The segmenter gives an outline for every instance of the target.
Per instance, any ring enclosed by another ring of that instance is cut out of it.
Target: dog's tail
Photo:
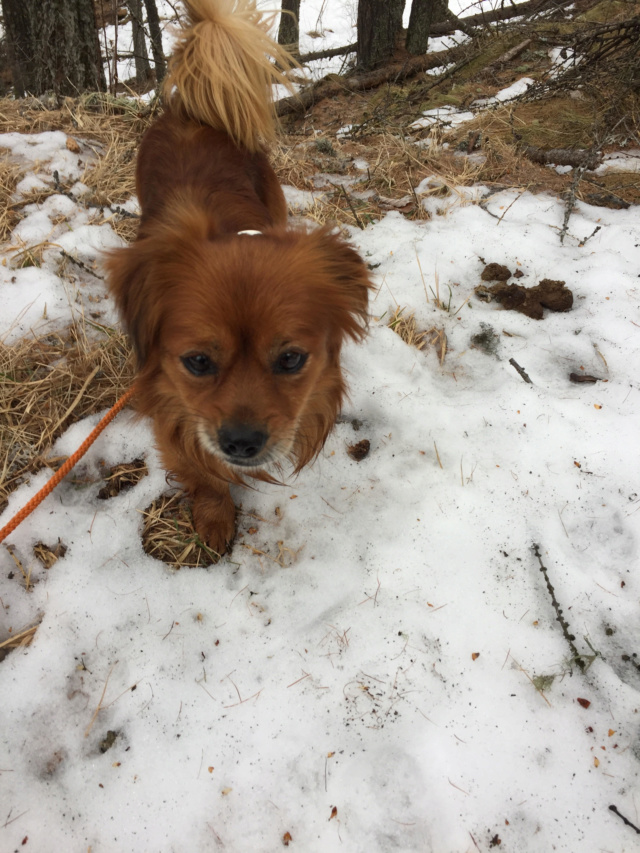
[[[284,72],[298,65],[294,58],[267,34],[277,13],[265,15],[256,9],[255,0],[184,0],[187,18],[169,64],[169,72],[164,85],[165,99],[173,106],[180,106],[191,118],[227,133],[235,142],[251,151],[257,151],[264,142],[273,141],[275,134],[275,114],[271,92],[272,84],[279,83],[294,91]]]

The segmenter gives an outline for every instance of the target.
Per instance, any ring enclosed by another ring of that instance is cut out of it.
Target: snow
[[[507,102],[516,98],[525,93],[530,86],[534,84],[534,79],[527,77],[523,77],[504,89],[500,91],[493,97],[486,99],[479,99],[474,102],[474,106],[486,106],[492,104]]]
[[[302,190],[292,186],[283,186],[282,188],[290,211],[295,212],[304,211],[313,207],[317,201],[322,201],[325,197],[325,193],[318,193],[306,190]]]
[[[42,619],[31,646],[12,651],[0,665],[0,850],[44,851],[274,851],[289,831],[292,850],[460,853],[497,848],[521,853],[637,850],[636,834],[608,809],[612,804],[637,825],[639,686],[637,662],[639,577],[638,423],[640,416],[640,256],[636,212],[577,205],[562,246],[563,203],[552,196],[476,187],[422,200],[430,219],[409,221],[396,211],[350,237],[376,275],[370,335],[343,355],[351,397],[319,461],[282,487],[264,485],[234,494],[242,509],[235,549],[215,567],[175,571],[143,553],[140,512],[167,489],[148,424],[122,413],[81,462],[84,486],[68,478],[7,540],[32,578],[29,592],[7,548],[0,549],[0,640]],[[0,336],[6,340],[58,328],[101,300],[102,322],[116,322],[103,280],[86,272],[119,238],[72,199],[58,194],[28,207],[0,267]],[[477,300],[474,291],[486,261],[506,264],[526,287],[546,278],[564,280],[574,294],[574,308],[537,321]],[[46,184],[65,163],[73,180],[85,171],[68,159],[65,133],[0,138]],[[131,490],[107,501],[97,499],[100,466],[130,461],[144,455],[150,473]],[[424,329],[445,329],[447,356],[409,347],[385,325],[398,305]],[[583,674],[571,657],[533,548],[535,542],[580,654],[595,655]],[[55,444],[53,455],[73,453],[99,419],[96,415],[73,425]],[[12,494],[1,527],[49,478],[42,471]],[[12,269],[10,259],[28,243],[47,242],[42,266]],[[34,543],[66,543],[67,554],[46,571],[33,556]],[[67,280],[59,268],[60,246],[85,263]],[[364,437],[371,441],[370,455],[356,464],[345,448]],[[286,191],[298,209],[313,203],[313,194]],[[571,372],[600,376],[594,385],[570,383]],[[525,383],[508,360],[525,368],[533,383]],[[117,732],[113,746],[100,752],[108,732]],[[542,694],[531,681],[548,676]]]
[[[41,166],[46,166],[50,174],[57,170],[60,180],[66,180],[76,177],[80,177],[84,171],[88,156],[80,156],[66,148],[67,135],[61,131],[48,131],[27,136],[17,133],[10,133],[0,134],[0,146],[12,153],[16,161],[21,164],[33,164],[36,169]]]
[[[551,61],[552,67],[549,75],[551,79],[557,78],[576,65],[578,60],[574,50],[564,47],[556,47],[549,50],[548,54]]]
[[[627,151],[621,152],[614,152],[605,156],[602,164],[595,170],[595,174],[600,175],[607,174],[613,172],[640,172],[640,150],[636,149],[628,149]]]
[[[423,117],[413,122],[410,126],[413,129],[421,129],[436,126],[442,126],[453,127],[471,120],[474,118],[475,114],[470,111],[463,111],[449,105],[430,109],[422,112]]]

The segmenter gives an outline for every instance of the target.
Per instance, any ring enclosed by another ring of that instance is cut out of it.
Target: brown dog
[[[166,88],[167,111],[147,131],[138,154],[137,187],[142,214],[137,240],[130,247],[114,251],[107,260],[110,286],[135,349],[139,368],[136,403],[139,412],[151,417],[164,464],[191,494],[195,529],[214,551],[223,554],[235,533],[235,510],[228,483],[243,483],[246,476],[272,482],[282,463],[290,459],[296,471],[316,457],[332,427],[346,390],[340,367],[340,349],[345,338],[361,339],[366,328],[369,281],[367,270],[357,253],[327,229],[312,231],[287,227],[287,204],[262,146],[275,136],[270,84],[285,81],[268,55],[286,69],[294,62],[265,32],[265,23],[250,0],[189,0],[185,4],[189,19],[173,58]]]

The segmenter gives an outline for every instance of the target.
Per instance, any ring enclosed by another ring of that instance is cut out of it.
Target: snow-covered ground
[[[234,494],[243,507],[234,552],[211,568],[174,571],[142,552],[140,511],[167,489],[148,425],[123,414],[104,432],[83,463],[93,486],[64,483],[8,539],[34,583],[28,592],[7,549],[0,547],[0,640],[42,619],[31,646],[13,651],[0,665],[0,850],[180,853],[271,853],[285,844],[304,853],[470,853],[495,849],[517,853],[639,850],[638,836],[609,806],[639,826],[640,711],[639,612],[640,244],[637,213],[578,205],[561,246],[562,202],[510,189],[484,198],[484,187],[423,199],[431,219],[411,222],[396,212],[350,237],[376,272],[370,336],[344,353],[352,396],[320,459],[286,487],[264,486]],[[102,281],[82,271],[72,283],[57,274],[60,247],[89,263],[119,240],[107,225],[94,225],[83,207],[64,195],[28,209],[0,265],[0,335],[11,338],[59,327],[98,299],[103,323],[117,322]],[[505,263],[526,287],[546,279],[563,280],[574,293],[573,310],[534,320],[480,301],[473,293],[488,262]],[[52,169],[67,168],[66,181],[79,180],[91,149],[67,159],[64,133],[0,138],[0,145],[32,165],[33,179],[52,183]],[[407,346],[386,324],[398,305],[415,314],[420,329],[444,328],[448,342],[445,358]],[[144,455],[150,472],[133,489],[107,501],[97,499],[99,462],[114,465]],[[581,672],[562,633],[534,547],[535,543],[586,668]],[[20,247],[48,239],[42,268],[11,269],[10,258]],[[73,452],[98,420],[94,416],[72,426],[54,447],[55,456]],[[32,555],[35,542],[55,543],[60,536],[67,554],[47,571]],[[44,484],[43,471],[12,495],[0,527]],[[345,449],[364,438],[372,442],[369,456],[355,463]],[[573,384],[570,373],[596,375],[596,384]],[[528,385],[509,362],[512,358],[529,374]]]

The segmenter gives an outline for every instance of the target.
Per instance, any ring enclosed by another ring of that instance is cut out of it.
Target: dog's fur
[[[327,229],[311,231],[287,227],[287,204],[263,147],[275,134],[270,84],[285,80],[268,55],[286,70],[294,62],[265,32],[266,23],[251,0],[187,0],[188,19],[171,64],[166,90],[166,110],[143,137],[137,162],[137,187],[142,213],[138,237],[133,246],[114,251],[106,261],[111,288],[138,359],[137,411],[151,417],[164,464],[191,494],[195,529],[214,551],[223,554],[235,533],[235,510],[228,483],[243,483],[246,476],[271,481],[282,462],[291,460],[296,471],[318,455],[333,424],[346,389],[340,367],[340,349],[345,338],[361,339],[366,327],[369,280],[367,270],[357,253]],[[248,229],[262,232],[257,235],[237,234]]]

